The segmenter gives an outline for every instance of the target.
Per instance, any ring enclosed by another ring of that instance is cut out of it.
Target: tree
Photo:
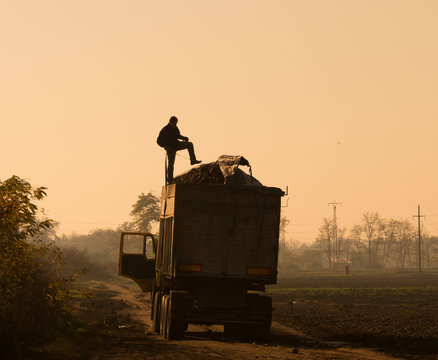
[[[46,196],[45,187],[32,188],[31,184],[15,175],[3,182],[0,180],[0,246],[3,247],[9,244],[14,243],[22,242],[31,237],[36,237],[45,231],[53,227],[53,221],[49,219],[41,219],[40,216],[44,213],[39,211],[37,206],[32,202],[41,200]]]
[[[376,260],[376,256],[378,251],[378,247],[377,240],[379,236],[379,232],[380,228],[381,218],[379,214],[375,212],[367,212],[362,215],[362,221],[363,223],[362,228],[367,240],[368,244],[368,263],[369,267],[373,262],[372,259]],[[372,257],[372,250],[374,246],[374,253]]]
[[[47,339],[60,329],[68,313],[66,302],[68,295],[65,287],[69,280],[59,275],[59,271],[63,262],[59,249],[50,242],[43,241],[39,238],[44,232],[53,228],[54,224],[52,220],[45,218],[44,212],[38,208],[35,202],[44,198],[46,194],[44,187],[33,188],[29,182],[15,175],[5,181],[0,181],[0,325],[0,347],[17,347],[38,343]]]
[[[344,227],[340,227],[336,226],[336,231],[337,231],[335,248],[336,254],[336,262],[338,265],[341,261],[342,253],[344,249],[345,245],[345,241],[344,236],[345,236],[346,228]],[[347,261],[344,257],[343,261]]]
[[[422,230],[422,254],[421,252],[422,258],[422,262],[424,265],[425,268],[426,266],[429,270],[430,269],[430,265],[432,253],[432,244],[430,235],[426,232]]]
[[[319,235],[317,239],[317,242],[321,244],[323,248],[327,253],[328,264],[330,269],[332,268],[332,245],[333,225],[333,221],[326,218],[323,218],[323,223],[319,230]]]
[[[280,251],[285,250],[286,250],[286,228],[290,221],[289,220],[286,216],[281,216],[280,223]]]
[[[363,268],[364,264],[363,257],[363,253],[362,249],[364,248],[363,242],[363,238],[362,233],[363,235],[363,227],[357,224],[351,228],[350,232],[350,236],[355,247],[360,260],[360,267]]]
[[[120,226],[117,230],[109,229],[96,229],[87,234],[78,234],[64,235],[57,239],[57,243],[62,249],[66,264],[72,267],[73,270],[79,270],[83,268],[87,268],[86,279],[96,279],[101,280],[116,276],[118,271],[118,259],[120,248],[120,231],[135,231],[133,230],[121,229]]]
[[[387,267],[393,246],[395,244],[396,234],[396,230],[399,222],[393,219],[387,220],[385,219],[380,221],[380,227],[379,231],[382,237],[382,263],[385,268]]]
[[[427,263],[429,269],[433,266],[438,267],[438,236],[427,236],[427,238],[425,244],[425,254]]]
[[[406,259],[410,260],[409,261],[409,267],[413,266],[412,265],[411,256],[411,251],[414,241],[416,233],[414,228],[412,224],[407,220],[401,220],[396,222],[395,233],[395,238],[398,249],[397,250],[396,264],[397,268],[401,269],[405,269],[406,265]]]
[[[160,199],[151,193],[146,194],[142,193],[138,197],[137,202],[131,207],[133,208],[130,214],[135,220],[131,223],[133,231],[146,232],[151,232],[154,225],[159,222],[160,212]]]

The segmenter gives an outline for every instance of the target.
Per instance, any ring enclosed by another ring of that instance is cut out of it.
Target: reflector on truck
[[[202,272],[202,265],[200,264],[181,264],[183,265],[179,265],[178,268],[181,272]]]
[[[270,274],[270,268],[266,267],[247,267],[247,274],[250,275],[256,275],[269,276]]]

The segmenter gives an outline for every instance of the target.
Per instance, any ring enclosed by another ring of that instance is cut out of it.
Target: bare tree
[[[396,266],[400,269],[406,269],[406,259],[410,260],[409,261],[409,267],[411,267],[411,250],[415,236],[415,230],[412,225],[408,220],[401,220],[396,222],[396,229],[395,233],[398,251],[397,252]]]
[[[362,269],[364,265],[363,256],[363,252],[362,250],[364,246],[363,241],[363,229],[361,225],[356,224],[351,228],[350,233],[351,240],[353,244],[360,259],[360,265]]]
[[[351,258],[351,253],[354,247],[354,241],[349,237],[345,237],[347,238],[343,239],[342,245],[344,256],[345,262],[346,264],[351,263],[352,257]]]
[[[429,234],[423,231],[422,236],[422,263],[426,265],[428,269],[430,269],[430,265],[432,254],[433,244],[431,240],[431,238]]]
[[[437,267],[438,265],[438,237],[436,236],[428,236],[427,241],[427,245],[428,249],[427,251],[428,255],[427,259],[429,265],[430,263],[432,267],[433,266]]]
[[[317,242],[321,244],[323,248],[327,253],[328,264],[330,269],[332,268],[332,245],[333,225],[333,221],[326,218],[323,218],[323,223],[319,230],[319,234],[317,240]]]
[[[339,263],[343,260],[341,255],[343,250],[344,250],[344,245],[345,240],[344,238],[346,230],[346,228],[344,227],[337,227],[337,235],[336,239],[337,239],[335,246],[337,247],[335,248],[336,254],[336,262]]]
[[[380,215],[375,212],[367,212],[362,215],[363,231],[367,240],[368,246],[368,265],[372,265],[375,261],[372,261],[372,257],[374,260],[378,251],[378,240],[380,233],[380,224],[382,220]]]
[[[395,243],[396,234],[395,235],[398,222],[392,218],[388,220],[382,220],[380,223],[380,227],[379,231],[381,235],[382,241],[382,263],[384,267],[388,266],[390,255]]]

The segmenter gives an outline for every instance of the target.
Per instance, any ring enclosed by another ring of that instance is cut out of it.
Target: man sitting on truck
[[[193,145],[186,136],[182,136],[177,126],[178,118],[173,115],[169,120],[168,124],[162,128],[157,139],[157,144],[165,149],[167,153],[168,162],[167,173],[167,183],[171,183],[173,180],[173,175],[176,152],[180,150],[187,149],[189,153],[191,165],[193,165],[201,163],[201,160],[197,160],[195,154]]]

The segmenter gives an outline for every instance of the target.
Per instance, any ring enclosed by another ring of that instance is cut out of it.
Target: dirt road
[[[374,360],[397,359],[390,356],[367,349],[354,348],[344,343],[327,342],[307,337],[295,331],[291,328],[276,323],[272,323],[272,339],[269,344],[243,343],[224,336],[221,326],[190,326],[183,340],[168,341],[151,331],[149,295],[143,293],[134,285],[126,285],[104,284],[93,284],[90,289],[95,295],[93,301],[100,301],[101,306],[105,306],[105,300],[113,303],[111,311],[107,313],[107,318],[104,322],[112,329],[107,337],[93,345],[88,353],[87,358],[96,360],[101,359],[109,360],[134,359],[159,359],[174,360],[239,359],[245,360],[262,359],[347,359]]]

